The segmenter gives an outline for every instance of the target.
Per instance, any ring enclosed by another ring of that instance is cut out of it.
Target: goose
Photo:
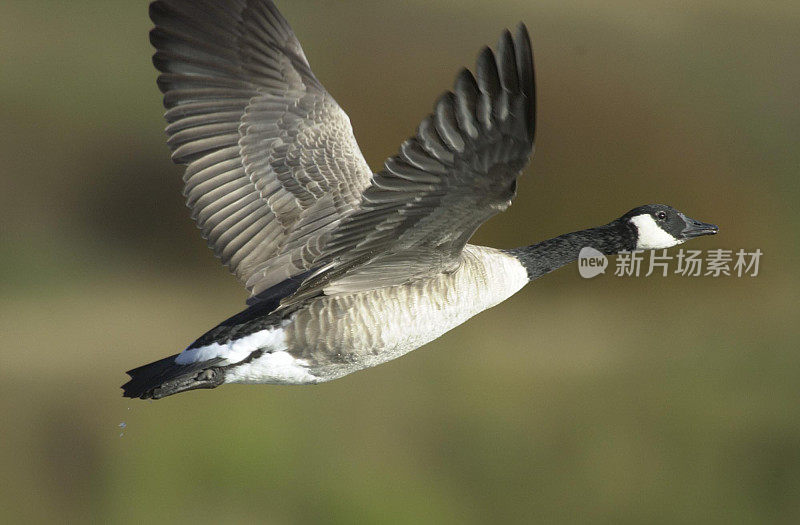
[[[435,339],[475,315],[507,299],[530,282],[577,259],[583,246],[611,255],[634,250],[664,249],[718,230],[717,226],[693,220],[671,206],[656,204],[637,207],[605,225],[566,234],[528,246],[506,250],[468,244],[471,234],[490,217],[506,209],[517,192],[517,179],[532,157],[536,109],[532,50],[526,25],[519,24],[514,34],[505,29],[494,51],[484,46],[473,70],[461,69],[452,88],[437,99],[433,111],[376,174],[370,170],[354,137],[349,118],[316,78],[289,24],[271,0],[161,0],[151,3],[149,13],[155,25],[150,34],[166,114],[168,142],[174,162],[185,166],[184,193],[193,218],[212,250],[249,291],[248,307],[202,335],[182,352],[129,371],[130,380],[122,387],[127,398],[157,399],[181,392],[232,383],[267,384],[317,384],[393,360]]]

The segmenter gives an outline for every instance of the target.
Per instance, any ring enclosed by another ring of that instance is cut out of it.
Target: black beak
[[[705,235],[712,235],[718,233],[719,229],[716,225],[698,221],[682,215],[682,217],[686,225],[680,235],[682,239],[688,239]]]

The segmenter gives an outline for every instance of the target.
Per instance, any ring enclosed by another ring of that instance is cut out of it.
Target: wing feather
[[[270,0],[162,0],[151,3],[150,15],[155,25],[149,36],[156,50],[152,62],[161,73],[157,83],[164,95],[168,140],[174,162],[186,165],[184,193],[198,226],[217,256],[255,294],[293,276],[307,272],[311,248],[319,245],[319,240],[359,205],[360,195],[373,177],[355,141],[348,117],[318,81],[288,23]]]
[[[326,242],[314,263],[322,267],[309,276],[293,296],[283,299],[284,308],[319,294],[351,293],[381,286],[395,285],[452,269],[459,264],[461,250],[476,228],[490,217],[508,206],[516,191],[516,178],[528,163],[533,151],[535,116],[535,98],[532,54],[527,29],[521,24],[513,37],[508,30],[501,35],[496,54],[487,47],[478,55],[475,77],[466,69],[457,76],[452,92],[446,92],[435,104],[433,113],[420,123],[416,135],[403,143],[398,154],[387,160],[383,170],[374,176],[372,184],[364,191],[361,206],[321,240]]]

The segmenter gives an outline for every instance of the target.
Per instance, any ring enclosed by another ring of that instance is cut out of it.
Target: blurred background
[[[375,170],[410,135],[461,66],[473,64],[479,48],[522,19],[531,29],[536,57],[539,110],[536,157],[520,184],[516,205],[481,228],[472,242],[510,248],[609,221],[637,205],[662,201],[722,228],[719,236],[695,240],[686,248],[763,250],[758,277],[580,278],[574,264],[537,282],[506,302],[401,360],[315,387],[228,386],[149,402],[121,398],[125,370],[181,350],[198,335],[244,307],[245,291],[216,261],[195,229],[181,195],[181,170],[169,161],[148,33],[147,1],[10,1],[0,4],[0,332],[1,506],[10,521],[197,522],[337,523],[372,522],[797,523],[800,518],[800,356],[798,248],[800,40],[800,3],[791,0],[603,1],[554,0],[349,2],[279,1],[319,78],[349,114],[365,156]]]

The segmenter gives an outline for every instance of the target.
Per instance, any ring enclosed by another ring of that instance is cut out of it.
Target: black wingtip
[[[503,89],[511,94],[515,94],[519,93],[519,76],[515,48],[515,43],[509,29],[504,29],[500,37],[497,45],[496,54],[497,63],[500,80]]]
[[[516,31],[515,32],[518,40],[525,40],[530,44],[529,31],[526,25],[523,21],[519,21],[516,26]]]
[[[154,24],[158,24],[169,12],[169,8],[163,1],[157,0],[158,1],[151,2],[148,8],[148,13],[149,17]]]
[[[525,23],[520,21],[516,28],[514,42],[520,86],[520,90],[528,100],[527,109],[527,119],[530,132],[530,139],[533,144],[534,140],[536,123],[536,101],[535,70],[534,57],[529,32]]]

